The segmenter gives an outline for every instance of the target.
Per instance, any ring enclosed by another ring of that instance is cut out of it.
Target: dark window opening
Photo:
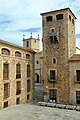
[[[4,99],[8,98],[10,94],[10,87],[9,83],[5,83],[4,86]]]
[[[72,18],[72,23],[74,26],[74,20]]]
[[[51,31],[52,32],[54,32],[56,30],[52,28]]]
[[[80,104],[80,91],[76,91],[76,104]]]
[[[27,47],[29,47],[29,41],[27,41]]]
[[[31,84],[30,80],[27,80],[27,92],[30,92]]]
[[[27,77],[30,77],[30,65],[28,63],[27,68]]]
[[[4,108],[8,107],[8,101],[7,101],[5,102],[4,103]]]
[[[47,22],[52,21],[52,16],[48,16],[47,18],[46,16],[46,20]]]
[[[26,54],[26,58],[29,59],[30,59],[30,55],[28,54]]]
[[[20,104],[20,99],[19,96],[16,100],[16,104]]]
[[[16,79],[22,78],[21,77],[21,64],[19,63],[17,64],[16,65]]]
[[[28,94],[27,96],[27,100],[29,100],[30,99],[30,95]]]
[[[57,16],[56,14],[56,19],[59,20],[63,19],[63,14],[58,14]]]
[[[37,64],[39,64],[39,61],[37,61]]]
[[[16,83],[16,95],[20,94],[21,92],[21,82],[19,81],[17,82]]]
[[[53,102],[57,102],[57,90],[53,89],[51,89],[49,90],[49,94],[50,100],[52,100]]]
[[[80,70],[76,70],[76,78],[77,76],[76,80],[79,81],[80,81]]]
[[[71,22],[71,16],[69,14],[69,19]]]
[[[56,79],[56,74],[55,70],[50,70],[50,74],[49,78],[50,76],[50,81],[55,81]]]
[[[5,80],[9,79],[9,64],[8,63],[4,63],[3,66],[3,79]]]
[[[53,61],[54,65],[56,63],[56,59],[54,57]]]

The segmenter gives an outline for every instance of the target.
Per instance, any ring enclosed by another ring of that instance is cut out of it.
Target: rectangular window
[[[16,79],[22,78],[21,77],[21,64],[19,63],[17,64],[16,65]]]
[[[76,91],[76,104],[80,104],[80,91]]]
[[[56,79],[56,71],[54,70],[50,70],[49,73],[49,80],[51,81],[55,81]]]
[[[76,80],[80,82],[80,70],[76,70]]]
[[[8,98],[10,94],[10,87],[9,83],[5,83],[4,86],[4,99]]]
[[[49,94],[50,100],[52,100],[53,102],[57,102],[57,90],[55,89],[51,89],[49,90]]]
[[[27,80],[27,92],[30,92],[30,82],[31,84],[30,80]]]
[[[21,92],[21,82],[19,81],[17,82],[16,83],[16,95],[20,94]]]
[[[4,108],[8,107],[8,101],[7,101],[5,102],[4,103]]]
[[[3,78],[4,80],[9,79],[9,64],[4,63],[3,66]]]

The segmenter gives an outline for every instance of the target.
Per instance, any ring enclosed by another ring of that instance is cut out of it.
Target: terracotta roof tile
[[[70,56],[70,61],[80,61],[80,54],[74,54],[71,58]]]

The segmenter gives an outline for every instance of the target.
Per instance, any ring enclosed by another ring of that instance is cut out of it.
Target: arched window
[[[53,64],[56,64],[56,59],[54,57],[53,62]]]
[[[18,63],[16,65],[16,79],[21,78],[21,65],[22,64]]]
[[[26,54],[26,58],[29,59],[30,59],[30,55],[28,54]]]
[[[63,14],[57,14],[56,17],[57,20],[59,20],[63,19]]]
[[[4,80],[9,79],[9,65],[6,61],[4,64],[3,62],[3,78]]]
[[[46,19],[47,22],[52,21],[52,16],[47,16]]]
[[[30,65],[28,63],[27,68],[27,77],[30,77]]]
[[[10,51],[8,49],[4,48],[2,48],[1,53],[5,55],[10,55]]]
[[[21,57],[21,53],[17,51],[15,53],[16,58],[17,57]]]

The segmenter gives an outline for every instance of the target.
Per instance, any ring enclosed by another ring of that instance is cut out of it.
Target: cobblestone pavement
[[[47,107],[40,106],[29,104],[22,104],[24,105],[20,104],[22,105],[18,105],[11,107],[10,107],[0,110],[0,120],[80,120],[80,113],[79,111],[71,110],[62,109]]]

